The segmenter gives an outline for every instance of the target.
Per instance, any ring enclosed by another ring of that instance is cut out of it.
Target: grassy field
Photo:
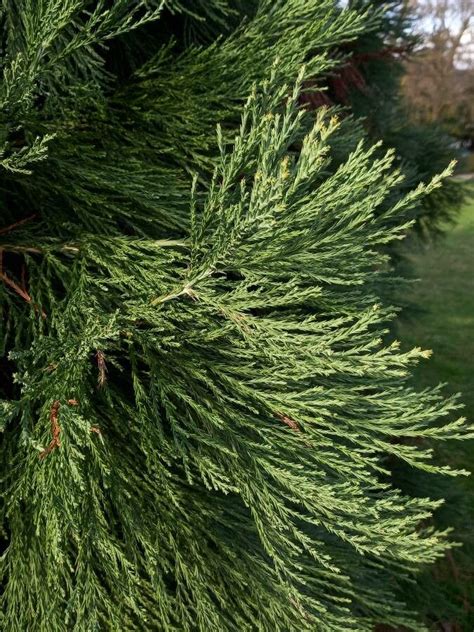
[[[411,299],[420,308],[420,312],[405,322],[401,328],[402,340],[409,344],[417,344],[433,350],[433,356],[429,362],[423,364],[417,376],[418,382],[426,385],[441,381],[449,381],[450,391],[463,392],[463,401],[474,418],[474,202],[472,198],[461,212],[458,223],[448,233],[446,237],[436,243],[409,255],[419,281],[414,287]]]
[[[474,422],[474,198],[471,198],[462,211],[455,226],[448,229],[446,237],[433,245],[415,248],[411,246],[408,256],[419,280],[410,292],[409,300],[418,307],[401,321],[398,336],[404,347],[421,346],[434,352],[432,358],[420,366],[415,375],[417,386],[426,386],[447,382],[446,393],[461,392],[465,407],[463,414]],[[428,620],[435,630],[474,631],[474,476],[464,478],[434,481],[427,477],[410,483],[413,492],[446,497],[447,501],[438,518],[439,525],[450,524],[455,526],[454,538],[464,544],[419,582],[419,593],[414,598],[421,602]],[[474,441],[463,444],[454,443],[440,446],[437,459],[474,472]],[[471,189],[474,196],[474,184]]]

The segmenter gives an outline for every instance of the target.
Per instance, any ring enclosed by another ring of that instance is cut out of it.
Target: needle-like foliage
[[[416,392],[408,385],[411,366],[427,354],[418,348],[406,353],[384,338],[395,309],[381,302],[378,288],[391,280],[386,245],[405,236],[411,207],[441,183],[441,177],[399,198],[400,174],[392,168],[393,156],[368,145],[356,123],[341,122],[327,108],[311,114],[301,107],[301,92],[311,79],[331,68],[331,48],[358,35],[369,24],[367,15],[335,8],[331,0],[263,1],[241,21],[245,3],[52,0],[2,2],[4,31],[0,253],[2,383],[0,387],[3,557],[1,561],[2,629],[9,632],[118,631],[366,631],[379,622],[417,627],[416,618],[397,598],[397,583],[444,553],[447,536],[426,526],[438,503],[426,498],[409,498],[389,484],[390,459],[400,459],[416,468],[456,473],[433,465],[418,439],[460,439],[469,434],[463,419],[452,418],[459,404],[435,391]],[[226,36],[209,43],[221,23]],[[192,43],[201,26],[203,44]],[[122,58],[123,76],[112,72]],[[109,58],[113,40],[116,60]]]

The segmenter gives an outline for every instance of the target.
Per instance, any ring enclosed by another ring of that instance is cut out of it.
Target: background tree
[[[472,0],[418,0],[413,2],[413,8],[417,16],[416,26],[420,36],[420,45],[416,53],[407,64],[407,73],[403,81],[404,92],[413,108],[412,115],[414,119],[424,122],[442,122],[452,135],[465,141],[468,146],[472,146],[474,127],[474,13]]]

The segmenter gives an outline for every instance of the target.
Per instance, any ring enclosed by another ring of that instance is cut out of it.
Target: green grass
[[[398,336],[405,348],[419,346],[433,351],[433,356],[418,367],[414,378],[417,386],[422,387],[446,382],[445,393],[461,392],[465,407],[463,414],[474,423],[474,197],[462,209],[455,227],[450,228],[444,238],[436,243],[416,248],[412,244],[407,254],[418,280],[410,291],[408,300],[415,305],[415,310],[403,318],[399,326]],[[412,493],[428,494],[433,497],[447,497],[446,504],[437,517],[439,526],[454,525],[454,538],[464,545],[419,580],[418,591],[413,597],[435,630],[443,629],[442,624],[447,622],[458,625],[450,629],[471,632],[474,628],[474,477],[439,479],[411,473],[412,480],[405,481]],[[474,471],[474,441],[461,443],[453,442],[440,446],[436,458],[455,467]]]
[[[426,385],[441,381],[449,382],[449,391],[463,392],[463,400],[472,419],[474,419],[474,199],[467,203],[458,217],[459,221],[448,233],[445,238],[408,255],[418,280],[414,287],[410,298],[420,311],[405,320],[401,327],[401,337],[406,345],[418,345],[433,350],[433,357],[421,366],[417,374],[418,383]]]

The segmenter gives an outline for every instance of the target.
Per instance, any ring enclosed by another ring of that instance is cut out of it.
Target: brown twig
[[[277,411],[278,412],[274,413],[277,418],[291,429],[297,433],[301,433],[301,428],[298,422],[293,419],[287,415]],[[309,448],[313,448],[313,444],[306,437],[306,433],[304,433],[302,437],[302,441],[305,446]]]
[[[61,446],[61,442],[60,437],[61,429],[58,418],[59,414],[59,410],[61,405],[59,400],[55,400],[52,405],[50,412],[50,419],[51,425],[52,439],[47,447],[39,454],[39,458],[43,459],[53,451]],[[70,399],[66,401],[69,405],[78,406],[78,401],[74,399]]]
[[[11,279],[7,275],[7,274],[1,271],[0,277],[4,283],[12,289],[27,302],[30,303],[32,302],[32,299],[28,292],[23,289]]]
[[[58,415],[60,406],[59,400],[55,400],[51,408],[50,415],[52,439],[48,446],[39,454],[39,459],[44,459],[48,455],[55,449],[61,446],[60,436],[61,430],[58,419]]]
[[[29,216],[12,224],[0,229],[0,235],[3,234],[10,232],[20,226],[30,221],[36,217],[36,214],[33,214]]]
[[[107,369],[105,361],[105,355],[102,350],[98,350],[96,354],[96,358],[98,367],[98,385],[100,389],[105,385],[107,378]]]
[[[286,415],[283,414],[277,411],[276,416],[276,417],[286,425],[296,432],[300,432],[301,430],[299,424],[294,420]]]
[[[27,288],[26,279],[26,267],[24,263],[22,266],[21,274],[22,288],[26,293],[26,286]]]
[[[3,270],[3,251],[4,250],[0,249],[0,278],[4,284],[11,288],[11,289],[28,303],[32,305],[36,313],[39,311],[37,306],[32,302],[32,298],[26,290],[26,288],[20,286],[7,275]],[[24,272],[22,272],[22,283],[24,287],[26,281]],[[41,309],[41,315],[44,320],[46,317],[46,313]]]

